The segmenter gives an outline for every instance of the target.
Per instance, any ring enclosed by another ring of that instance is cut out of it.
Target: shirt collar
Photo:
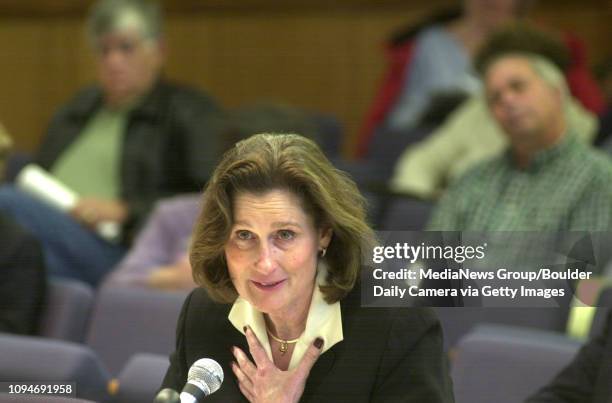
[[[167,97],[167,85],[161,76],[155,83],[149,91],[136,99],[130,105],[128,112],[138,116],[153,119],[158,117],[162,107],[162,103]],[[104,94],[102,90],[99,86],[91,86],[81,94],[78,100],[79,102],[74,104],[70,109],[68,113],[74,118],[79,119],[87,119],[101,107],[104,107]]]
[[[318,336],[324,340],[322,354],[336,344],[343,340],[341,311],[339,301],[329,305],[325,300],[319,286],[326,284],[327,269],[324,264],[319,263],[318,272],[304,332],[297,341],[289,365],[289,369],[293,369],[301,360],[307,349]],[[228,318],[234,327],[244,335],[243,327],[249,325],[265,350],[268,356],[272,360],[271,349],[266,329],[265,321],[262,313],[257,310],[245,299],[238,297],[231,308]]]
[[[527,168],[522,171],[529,173],[536,173],[549,164],[549,163],[565,153],[569,149],[578,141],[575,135],[566,132],[558,142],[550,147],[536,153],[527,167]],[[511,148],[506,153],[506,159],[510,164],[511,166],[516,168],[513,158]]]

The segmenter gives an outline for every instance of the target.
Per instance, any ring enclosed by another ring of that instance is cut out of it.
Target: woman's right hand
[[[238,380],[239,387],[244,396],[252,403],[294,403],[298,402],[303,393],[306,381],[311,369],[321,353],[323,340],[319,338],[308,348],[299,364],[293,370],[283,371],[278,369],[268,357],[265,351],[251,329],[247,327],[245,332],[250,352],[256,363],[251,362],[245,353],[236,346],[232,350],[237,362],[232,364],[232,369]]]

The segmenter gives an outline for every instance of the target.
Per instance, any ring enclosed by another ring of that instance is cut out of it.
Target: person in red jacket
[[[405,131],[414,128],[437,100],[449,94],[454,95],[458,92],[472,94],[478,90],[480,85],[472,72],[471,59],[478,49],[496,29],[511,21],[522,18],[528,11],[529,2],[520,0],[499,0],[493,1],[465,0],[462,11],[443,14],[395,35],[388,44],[387,53],[389,66],[358,136],[356,155],[361,158],[368,158],[374,138],[378,132]],[[563,34],[563,40],[570,54],[570,62],[565,71],[571,92],[586,108],[598,114],[606,108],[604,98],[588,67],[584,44],[574,34]]]

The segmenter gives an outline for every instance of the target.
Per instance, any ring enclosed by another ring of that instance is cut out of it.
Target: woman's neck
[[[299,338],[304,331],[312,297],[310,297],[307,301],[296,306],[290,307],[280,312],[264,314],[267,330],[279,339],[288,340]]]

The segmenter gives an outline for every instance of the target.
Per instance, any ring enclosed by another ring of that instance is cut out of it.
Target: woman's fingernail
[[[322,338],[318,337],[319,338],[316,338],[313,344],[317,349],[321,349],[323,345],[324,341]]]

